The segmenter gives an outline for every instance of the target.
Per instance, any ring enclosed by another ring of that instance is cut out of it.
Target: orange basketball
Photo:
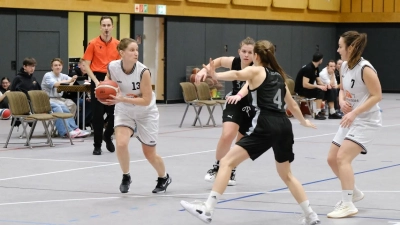
[[[110,95],[112,95],[116,96],[118,88],[118,84],[115,82],[111,80],[105,80],[107,81],[102,81],[97,87],[95,91],[96,97],[98,99],[101,101],[105,101],[107,99],[111,99]]]
[[[0,109],[0,119],[5,120],[9,119],[11,116],[11,111],[8,109]]]

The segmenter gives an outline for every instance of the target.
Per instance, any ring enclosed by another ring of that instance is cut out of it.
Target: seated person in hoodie
[[[23,91],[26,95],[28,91],[33,90],[41,90],[41,87],[36,80],[37,79],[33,76],[34,70],[35,72],[36,60],[33,58],[25,58],[23,62],[23,66],[19,71],[13,81],[10,88],[11,91]]]
[[[28,57],[23,60],[23,66],[19,71],[11,84],[10,91],[21,91],[23,92],[29,97],[27,93],[31,90],[41,90],[41,87],[34,76],[33,77],[34,70],[35,72],[36,61],[34,58]],[[21,123],[18,121],[16,121],[14,126],[19,126]],[[13,118],[12,120],[11,124],[12,122],[13,124]],[[31,123],[28,124],[31,126]]]
[[[73,106],[74,110],[73,115],[76,111],[76,106],[74,102],[69,99],[65,99],[61,97],[63,93],[58,93],[56,88],[63,84],[69,84],[75,82],[76,76],[70,78],[68,75],[61,73],[63,66],[63,61],[59,58],[54,58],[51,62],[52,71],[45,74],[43,78],[41,86],[44,91],[49,95],[50,99],[50,103],[53,112],[60,112],[69,113],[71,112],[68,106]],[[71,137],[73,138],[78,137],[84,137],[90,135],[90,132],[85,131],[81,131],[76,124],[74,118],[70,118],[66,120],[67,128]],[[55,123],[59,136],[64,137],[66,136],[66,130],[63,123],[62,119],[57,119]]]

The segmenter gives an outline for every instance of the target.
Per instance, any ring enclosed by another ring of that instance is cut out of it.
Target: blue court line
[[[303,213],[297,212],[284,211],[270,210],[262,210],[250,209],[234,208],[230,208],[216,207],[216,209],[231,210],[236,211],[240,211],[257,212],[272,213],[291,214],[297,214],[301,215]],[[385,220],[389,221],[392,220],[396,221],[400,221],[400,218],[390,218],[380,217],[362,216],[352,216],[351,218],[370,219],[381,220]],[[326,216],[326,214],[317,214],[320,216]]]
[[[217,204],[234,201],[238,200],[252,197],[268,193],[282,191],[282,190],[286,190],[289,188],[287,187],[283,187],[285,188],[280,188],[268,191],[269,192],[261,192],[247,195],[239,197],[227,199],[225,200],[219,201]],[[355,173],[355,175],[367,173],[377,171],[394,167],[400,166],[400,164],[396,164],[388,166],[372,169]],[[304,186],[312,184],[324,182],[332,180],[337,179],[337,177],[330,177],[332,178],[328,178],[310,182],[301,184]],[[185,209],[181,209],[178,211],[185,211]]]
[[[64,224],[59,224],[47,223],[39,222],[25,221],[9,220],[0,220],[0,222],[11,223],[26,224],[42,225],[62,225]]]

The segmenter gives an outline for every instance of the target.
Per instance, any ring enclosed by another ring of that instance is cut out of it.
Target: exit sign
[[[148,5],[146,4],[135,4],[135,13],[148,13]]]

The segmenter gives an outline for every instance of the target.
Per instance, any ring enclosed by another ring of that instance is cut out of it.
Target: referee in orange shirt
[[[109,16],[102,16],[100,20],[100,25],[101,35],[90,41],[83,57],[88,75],[92,79],[91,86],[91,97],[93,117],[94,141],[94,148],[93,155],[101,155],[102,151],[101,147],[103,139],[105,140],[107,150],[111,152],[115,152],[115,147],[112,141],[112,135],[114,132],[114,106],[107,106],[100,103],[95,96],[94,90],[98,86],[99,82],[104,80],[107,73],[107,66],[111,61],[120,59],[120,56],[117,50],[117,46],[119,41],[111,36],[111,32],[113,29],[113,19]],[[107,113],[107,125],[103,136],[104,120],[104,113]]]

